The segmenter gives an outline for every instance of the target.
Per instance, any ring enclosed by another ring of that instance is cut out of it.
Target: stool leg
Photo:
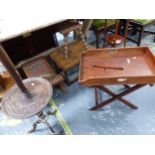
[[[138,40],[138,42],[137,46],[140,46],[141,44],[143,32],[143,28],[144,30],[143,25],[140,29]]]
[[[87,42],[86,42],[83,34],[81,28],[79,28],[79,32],[82,40],[84,44],[86,51],[88,49],[87,44]]]
[[[75,41],[77,38],[77,32],[76,29],[73,33],[73,37]]]
[[[126,41],[124,39],[124,44],[123,42],[124,45],[124,49],[126,46]]]
[[[68,86],[69,82],[68,73],[66,72],[64,72],[64,79]]]
[[[68,37],[67,39],[68,35],[69,34],[64,34],[64,51],[65,49],[64,53],[66,60],[69,56],[67,43],[68,43]]]
[[[96,41],[96,48],[99,48],[99,33],[95,33]]]
[[[58,85],[62,92],[66,93],[66,90],[62,81],[61,83],[58,84],[60,85]]]

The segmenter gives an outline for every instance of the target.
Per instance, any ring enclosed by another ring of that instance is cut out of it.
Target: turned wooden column
[[[30,93],[24,85],[22,81],[15,68],[15,67],[6,53],[4,49],[0,43],[0,59],[3,64],[14,80],[21,91],[25,94],[27,95],[25,96],[31,97],[31,94]]]

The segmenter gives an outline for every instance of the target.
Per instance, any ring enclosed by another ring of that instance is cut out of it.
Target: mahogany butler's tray
[[[81,55],[80,65],[79,82],[84,85],[87,86],[94,86],[108,84],[148,84],[155,83],[155,58],[152,53],[148,47],[137,47],[133,48],[119,48],[101,49],[97,49],[89,50],[82,54]]]

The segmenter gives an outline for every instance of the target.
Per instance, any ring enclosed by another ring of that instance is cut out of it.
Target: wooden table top
[[[81,57],[80,72],[79,82],[85,85],[91,86],[93,85],[114,84],[142,84],[155,83],[155,59],[152,53],[148,47],[136,47],[134,48],[119,48],[105,49],[101,49],[91,50],[85,53],[83,53]]]
[[[4,41],[18,36],[26,34],[39,29],[50,26],[51,25],[64,21],[66,20],[64,19],[53,19],[48,16],[45,18],[26,18],[14,19],[1,19],[0,22],[0,41]]]

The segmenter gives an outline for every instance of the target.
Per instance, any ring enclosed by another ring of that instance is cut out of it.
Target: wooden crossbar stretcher
[[[92,110],[96,110],[116,100],[120,101],[126,105],[134,109],[137,109],[138,107],[132,103],[125,99],[123,97],[143,87],[148,84],[151,86],[155,83],[155,58],[151,51],[148,47],[135,47],[133,48],[123,48],[95,49],[89,50],[81,54],[80,62],[79,83],[85,86],[92,87],[96,88],[95,89],[95,100],[96,104],[90,109]],[[125,89],[121,92],[117,94],[108,88],[107,89],[106,85],[124,85]],[[99,93],[98,90],[100,90],[108,94],[112,97],[104,101],[100,101]]]

